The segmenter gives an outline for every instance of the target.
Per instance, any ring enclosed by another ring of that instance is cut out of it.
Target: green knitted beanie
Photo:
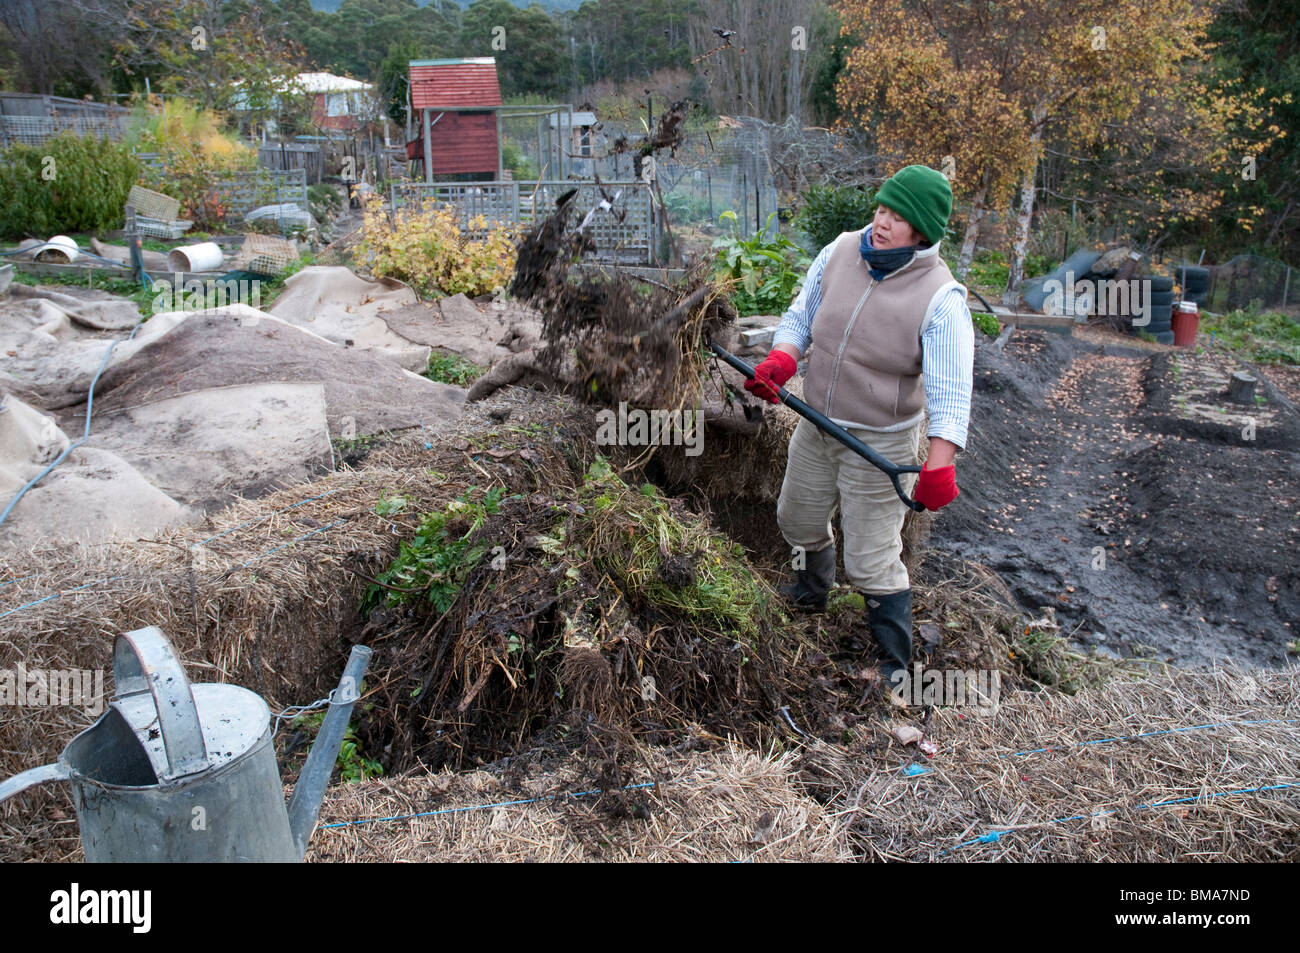
[[[936,244],[943,237],[952,208],[952,189],[944,173],[922,165],[909,165],[899,170],[880,187],[876,197],[877,203],[885,205],[898,214],[931,242]]]

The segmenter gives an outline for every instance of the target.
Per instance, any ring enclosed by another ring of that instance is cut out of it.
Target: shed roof
[[[354,79],[325,72],[304,72],[297,74],[295,79],[298,86],[304,91],[310,93],[355,91],[375,88],[371,84],[362,82]]]
[[[415,60],[409,63],[412,106],[416,109],[460,109],[498,106],[502,104],[495,57],[478,58]]]

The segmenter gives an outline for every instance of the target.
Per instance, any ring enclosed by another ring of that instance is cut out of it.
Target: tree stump
[[[1244,404],[1254,404],[1256,387],[1258,381],[1257,377],[1245,371],[1238,371],[1233,373],[1228,386],[1227,399],[1233,402]]]

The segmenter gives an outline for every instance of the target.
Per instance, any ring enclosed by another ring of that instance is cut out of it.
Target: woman
[[[928,509],[937,510],[957,497],[954,457],[966,442],[973,375],[974,334],[964,286],[956,281],[938,251],[952,207],[952,189],[942,172],[911,164],[883,183],[872,223],[859,232],[844,233],[817,255],[799,294],[775,333],[773,348],[745,387],[758,396],[776,403],[776,390],[795,374],[800,357],[812,344],[803,391],[805,401],[897,464],[917,462],[922,430],[928,416],[928,457],[920,475],[903,477],[903,488]],[[790,439],[786,472],[777,508],[778,527],[793,550],[796,581],[780,590],[801,609],[823,611],[837,566],[830,518],[839,503],[847,580],[864,594],[871,632],[884,657],[879,667],[887,685],[902,687],[912,655],[912,591],[902,557],[901,529],[907,511],[886,475],[802,418]]]

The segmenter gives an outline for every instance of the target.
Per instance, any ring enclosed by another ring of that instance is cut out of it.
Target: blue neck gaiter
[[[909,246],[901,248],[884,250],[873,248],[870,238],[871,231],[868,227],[863,233],[860,244],[860,256],[867,262],[871,276],[877,281],[882,280],[897,269],[907,264],[920,249],[920,246]]]

